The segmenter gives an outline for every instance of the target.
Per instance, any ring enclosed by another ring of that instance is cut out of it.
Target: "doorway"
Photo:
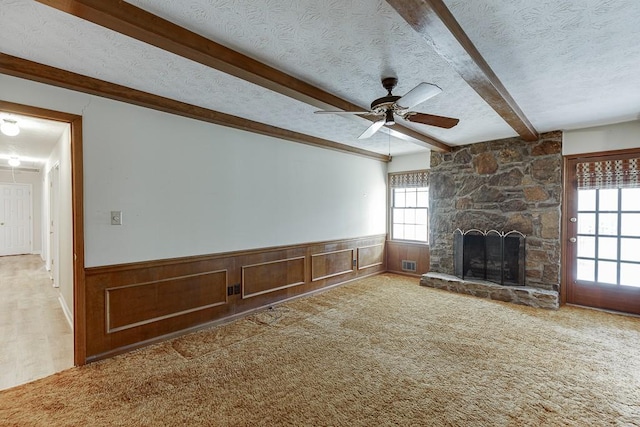
[[[73,361],[76,366],[86,364],[86,326],[84,281],[85,283],[84,260],[84,240],[83,201],[82,122],[82,116],[15,103],[0,100],[0,111],[7,113],[19,115],[65,123],[69,125],[69,132],[70,148],[66,158],[69,166],[67,179],[70,184],[70,192],[65,203],[69,205],[70,220],[68,226],[68,231],[70,238],[67,246],[58,253],[57,268],[60,273],[63,261],[69,272],[70,291],[67,299],[71,305],[68,310],[73,316]],[[49,246],[45,244],[46,239],[43,239],[42,249],[47,252]],[[49,226],[42,228],[43,235],[47,235],[49,231]],[[42,206],[44,211],[48,211],[48,202]],[[62,202],[61,195],[58,191],[58,203]]]
[[[640,166],[640,149],[567,158],[565,171],[566,235],[565,282],[567,290],[566,298],[569,303],[636,314],[640,314],[640,178],[638,174]]]

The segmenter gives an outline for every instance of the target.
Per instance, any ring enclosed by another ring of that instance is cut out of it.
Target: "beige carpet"
[[[485,300],[418,286],[418,280],[392,275],[380,275],[265,311],[227,325],[203,331],[119,357],[62,373],[0,393],[0,424],[23,426],[91,425],[156,426],[280,426],[436,426],[445,425],[468,426],[540,425],[565,426],[640,425],[640,319],[570,307],[549,311]]]

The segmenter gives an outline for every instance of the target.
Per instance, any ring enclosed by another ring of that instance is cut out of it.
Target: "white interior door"
[[[31,232],[32,228],[31,219],[31,186],[28,184],[0,184],[0,256],[25,254],[32,253]]]

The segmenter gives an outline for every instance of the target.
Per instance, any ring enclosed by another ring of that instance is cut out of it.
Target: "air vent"
[[[403,271],[416,272],[416,261],[414,261],[402,260],[402,269]]]

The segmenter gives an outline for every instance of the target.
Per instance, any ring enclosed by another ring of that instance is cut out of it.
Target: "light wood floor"
[[[58,300],[58,290],[52,287],[49,276],[39,255],[0,257],[0,390],[50,375],[73,366],[73,333]]]

